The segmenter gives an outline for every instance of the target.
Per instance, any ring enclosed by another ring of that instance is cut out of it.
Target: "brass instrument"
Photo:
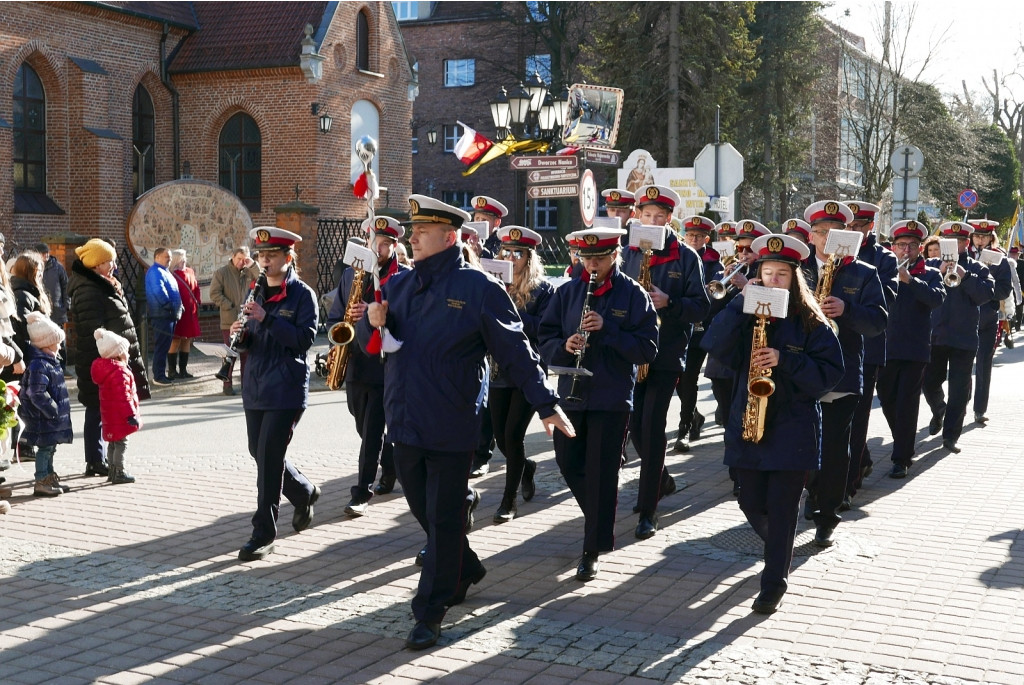
[[[652,285],[652,281],[650,269],[650,265],[653,253],[652,249],[648,248],[643,250],[643,257],[638,277],[638,281],[645,292],[650,292]],[[643,364],[638,367],[637,383],[641,383],[645,381],[649,372],[649,364]],[[659,318],[659,326],[660,324],[660,316]]]
[[[240,352],[238,348],[245,340],[247,336],[247,331],[245,327],[249,317],[245,312],[246,306],[262,294],[266,286],[267,281],[266,272],[261,268],[252,288],[249,292],[245,300],[241,305],[237,321],[242,323],[243,327],[231,336],[229,340],[229,354],[224,358],[221,368],[215,375],[217,379],[226,382],[230,381],[234,362]]]
[[[742,270],[746,263],[742,261],[735,261],[725,272],[720,280],[715,280],[708,283],[706,287],[709,294],[712,299],[722,299],[728,294],[729,290],[733,287],[730,282],[734,276]]]
[[[590,301],[596,287],[597,275],[597,271],[590,272],[590,278],[581,314],[580,324],[576,334],[583,336],[584,340],[584,344],[579,351],[576,352],[576,370],[580,369],[589,336],[589,331],[583,330],[583,320],[591,309],[590,305]],[[574,374],[573,376],[569,394],[566,401],[582,401],[582,398],[577,395],[578,390],[577,385],[580,374]]]
[[[351,344],[355,337],[355,330],[354,326],[357,322],[350,317],[349,310],[361,299],[363,288],[363,281],[366,272],[362,269],[355,269],[349,297],[346,306],[345,320],[335,324],[328,330],[327,337],[332,346],[327,355],[326,364],[327,371],[326,384],[329,390],[338,390],[342,386],[351,354]]]
[[[945,287],[950,288],[954,288],[959,286],[961,282],[961,276],[957,273],[958,259],[945,259],[944,257],[942,261],[946,261],[950,265],[944,275],[943,280]]]
[[[759,303],[755,315],[757,319],[754,327],[751,348],[751,362],[748,373],[748,398],[742,421],[742,440],[758,443],[763,437],[768,397],[775,391],[775,384],[771,377],[772,371],[769,367],[764,369],[754,366],[753,361],[754,354],[767,345],[766,329],[770,316],[770,306],[766,303]]]
[[[815,299],[820,307],[830,295],[836,270],[842,261],[842,257],[835,255],[828,255],[825,260],[814,293]],[[834,332],[838,333],[838,324],[832,318],[826,318]]]
[[[897,272],[907,267],[911,260],[910,256],[898,261],[897,268]]]

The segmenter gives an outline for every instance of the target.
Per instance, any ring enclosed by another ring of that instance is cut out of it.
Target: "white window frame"
[[[443,84],[445,88],[464,87],[469,87],[475,85],[475,59],[471,58],[466,59],[444,60],[444,80]]]

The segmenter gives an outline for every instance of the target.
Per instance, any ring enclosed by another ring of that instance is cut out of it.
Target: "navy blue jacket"
[[[834,388],[844,375],[843,352],[830,326],[821,323],[807,333],[798,314],[768,323],[766,331],[768,347],[779,350],[779,364],[772,369],[771,377],[775,384],[775,392],[767,398],[764,434],[759,444],[743,440],[742,422],[748,399],[747,386],[755,317],[742,312],[743,298],[740,294],[715,318],[702,339],[702,349],[735,371],[732,401],[725,436],[725,465],[763,471],[786,470],[815,470],[820,468],[821,436],[821,416],[819,399]]]
[[[980,305],[979,329],[988,328],[993,328],[997,325],[1000,306],[1001,301],[1011,296],[1013,291],[1011,271],[1012,267],[1008,259],[1004,258],[999,264],[987,267],[993,279],[993,295],[991,300]]]
[[[344,381],[348,382],[379,386],[384,385],[384,368],[380,355],[367,355],[358,343],[354,339],[349,345],[349,358]],[[351,293],[351,289],[355,274],[355,270],[346,266],[341,276],[337,293],[333,301],[326,322],[328,329],[338,323],[345,320],[347,304]],[[373,274],[367,271],[363,278],[361,300],[367,304],[375,301]],[[407,271],[412,268],[402,264],[395,257],[378,271],[383,284],[388,280],[387,275],[393,264],[397,264],[397,272]]]
[[[591,332],[581,365],[594,373],[592,377],[580,377],[578,383],[581,401],[571,402],[567,400],[572,381],[569,375],[560,375],[558,387],[562,406],[569,411],[631,411],[637,364],[652,363],[657,354],[659,337],[656,312],[649,296],[636,281],[621,273],[616,266],[608,277],[612,287],[602,294],[592,296],[590,303],[591,309],[599,313],[604,321],[602,330]],[[541,320],[539,336],[542,356],[551,366],[575,366],[578,358],[565,350],[565,342],[578,331],[588,284],[580,278],[564,284],[556,290]]]
[[[886,335],[886,360],[901,360],[923,362],[930,362],[931,336],[931,313],[941,305],[946,296],[941,273],[934,267],[924,266],[924,272],[916,276],[912,274],[910,283],[903,283],[897,279],[897,296],[890,309]],[[919,257],[918,262],[908,265],[912,269],[924,260]]]
[[[182,316],[183,307],[176,279],[166,267],[154,262],[146,272],[145,281],[145,288],[147,300],[147,314],[150,319],[168,319],[176,321]]]
[[[895,299],[897,283],[899,281],[898,260],[892,252],[883,246],[877,244],[875,235],[871,233],[862,244],[857,256],[858,260],[871,265],[876,268],[885,299],[886,308],[891,311],[892,304]],[[864,363],[879,366],[884,365],[886,358],[886,328],[878,335],[865,337]]]
[[[992,299],[994,288],[994,281],[986,267],[979,262],[971,258],[964,252],[959,255],[958,263],[966,272],[958,287],[946,289],[946,296],[941,306],[932,311],[932,345],[940,345],[973,352],[977,350],[979,342],[980,305]],[[941,263],[940,259],[930,259],[928,265],[938,269]]]
[[[709,354],[706,363],[704,376],[710,379],[732,379],[735,374],[733,370],[721,362],[716,356]],[[733,288],[727,290],[725,297],[718,300],[712,299],[710,320],[704,327],[709,328],[715,316],[726,308],[733,299],[739,295],[740,290]],[[742,269],[740,273],[749,279],[757,275],[757,262]],[[703,338],[701,344],[703,348]],[[723,266],[723,275],[725,270]]]
[[[458,244],[424,259],[417,259],[412,270],[395,274],[383,288],[384,300],[388,301],[387,328],[404,345],[396,352],[388,354],[385,361],[384,405],[389,440],[410,446],[446,452],[471,452],[479,440],[481,408],[489,386],[484,356],[489,353],[515,383],[540,417],[550,417],[559,398],[546,384],[538,356],[532,351],[517,311],[501,283],[465,262]],[[356,326],[358,341],[365,348],[373,332],[366,316]]]
[[[710,302],[705,286],[703,265],[700,257],[693,249],[679,241],[676,234],[667,226],[665,249],[652,253],[651,283],[666,293],[669,298],[669,305],[657,311],[660,321],[657,344],[659,353],[650,368],[678,372],[682,370],[685,360],[687,346],[693,330],[693,324],[701,322],[710,312]],[[624,250],[622,272],[631,278],[638,279],[644,253],[636,247]],[[670,259],[677,253],[678,259]]]
[[[843,314],[834,320],[839,328],[838,337],[843,349],[845,375],[833,390],[843,393],[862,394],[863,388],[864,338],[878,335],[885,330],[888,320],[888,312],[882,287],[874,267],[855,259],[835,269],[832,285],[831,295],[843,300],[845,306]],[[813,290],[817,282],[817,258],[812,254],[805,262],[806,272],[811,273],[814,280],[810,285]]]
[[[42,446],[71,443],[73,436],[70,401],[64,378],[64,373],[57,359],[30,345],[25,350],[26,370],[22,378],[21,385],[19,415],[25,424],[20,438],[29,445]]]
[[[265,309],[266,315],[261,323],[252,318],[247,321],[245,338],[238,347],[248,351],[243,382],[243,407],[247,410],[260,410],[264,411],[306,408],[308,399],[309,371],[306,355],[314,340],[318,325],[318,308],[316,295],[312,289],[298,278],[293,268],[289,268],[283,283],[283,291],[267,300],[265,296],[257,296],[255,301]]]
[[[543,279],[531,292],[530,300],[524,309],[516,308],[523,323],[523,328],[533,350],[539,355],[540,346],[539,341],[539,330],[541,318],[548,305],[555,290],[554,285]],[[511,379],[498,364],[494,364],[492,371],[491,387],[504,388],[516,387]]]

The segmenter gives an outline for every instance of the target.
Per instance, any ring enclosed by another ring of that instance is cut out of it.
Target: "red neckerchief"
[[[715,250],[709,247],[705,247],[701,257],[704,262],[714,262],[720,260],[720,254]]]
[[[612,289],[612,284],[611,271],[605,281],[594,290],[593,295],[598,297],[601,296]],[[581,276],[582,283],[590,283],[590,272],[583,270]]]
[[[674,242],[669,246],[667,255],[661,256],[657,254],[652,254],[650,265],[651,267],[680,260],[680,250],[678,242]]]
[[[267,303],[274,302],[282,301],[286,296],[286,289],[287,277],[282,282],[280,288],[280,292],[272,297],[266,301]]]
[[[390,277],[397,273],[399,269],[399,263],[397,259],[392,259],[388,267],[387,273],[380,279],[380,284],[382,288]]]
[[[851,255],[843,258],[839,264],[837,268],[841,268],[846,266],[852,263],[857,257]]]
[[[914,276],[919,276],[925,273],[926,268],[926,264],[924,259],[919,256],[917,260],[909,271],[910,274]]]

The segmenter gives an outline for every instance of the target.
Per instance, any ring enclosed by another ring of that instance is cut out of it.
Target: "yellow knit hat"
[[[113,247],[107,242],[101,239],[93,238],[75,250],[76,254],[81,260],[84,266],[91,269],[99,265],[116,259],[116,253]]]

